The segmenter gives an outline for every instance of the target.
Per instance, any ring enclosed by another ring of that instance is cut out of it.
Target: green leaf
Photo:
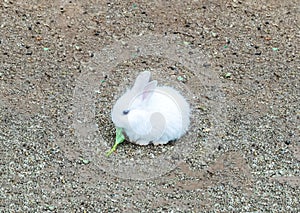
[[[116,138],[115,142],[113,146],[110,150],[110,151],[107,152],[106,156],[108,157],[110,155],[116,150],[117,146],[125,140],[125,137],[122,131],[124,130],[122,128],[118,128],[117,126],[116,131]]]

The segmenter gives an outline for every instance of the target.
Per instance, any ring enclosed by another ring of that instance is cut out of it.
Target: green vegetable
[[[116,138],[115,142],[113,146],[110,150],[111,151],[107,152],[106,156],[108,157],[110,155],[116,150],[117,146],[125,140],[125,137],[122,132],[122,128],[116,128]]]

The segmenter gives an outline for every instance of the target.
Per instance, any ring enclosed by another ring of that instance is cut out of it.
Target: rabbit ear
[[[149,99],[152,95],[153,94],[155,89],[157,85],[157,81],[155,80],[150,82],[143,88],[142,95],[142,99],[143,101],[148,100],[149,100]]]
[[[133,90],[137,92],[141,92],[145,88],[148,83],[150,79],[151,73],[148,71],[143,71],[145,72],[141,72],[137,77],[135,81],[134,85],[132,89]]]

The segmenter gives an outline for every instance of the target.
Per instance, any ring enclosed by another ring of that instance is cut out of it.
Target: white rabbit
[[[124,95],[119,98],[113,107],[112,112],[112,120],[116,127],[122,128],[128,137],[130,142],[141,145],[147,145],[151,143],[155,145],[168,143],[170,141],[180,138],[188,129],[190,121],[189,117],[190,115],[190,109],[189,105],[182,95],[174,89],[166,86],[160,87],[157,86],[157,81],[151,81],[149,82],[151,74],[149,71],[144,71],[139,74],[131,90],[127,91]]]

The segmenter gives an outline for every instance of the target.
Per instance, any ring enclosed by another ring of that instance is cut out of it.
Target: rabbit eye
[[[129,112],[129,110],[124,110],[123,113],[125,115],[127,115]]]

